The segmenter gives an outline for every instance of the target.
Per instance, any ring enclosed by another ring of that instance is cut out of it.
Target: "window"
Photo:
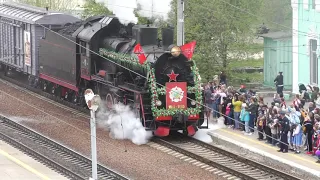
[[[316,7],[316,2],[315,1],[317,0],[312,0],[312,9],[315,9]]]
[[[80,47],[79,45],[80,53],[80,54],[85,55],[86,53],[86,42],[82,41],[80,41]]]
[[[310,53],[310,82],[313,83],[318,84],[318,60],[316,50],[317,52],[317,40],[311,39],[309,44],[310,46],[309,45]]]
[[[88,42],[86,45],[86,56],[89,57],[90,57],[90,47]]]

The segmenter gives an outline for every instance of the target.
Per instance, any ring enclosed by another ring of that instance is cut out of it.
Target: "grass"
[[[243,72],[243,73],[234,72],[231,70],[235,68],[248,67],[263,67],[263,59],[250,59],[246,60],[235,60],[230,62],[229,67],[231,69],[230,74],[230,80],[232,84],[238,85],[244,83],[262,83],[263,81],[263,73],[256,72],[254,73],[247,73]]]
[[[246,60],[232,60],[228,65],[228,67],[232,69],[236,68],[247,67],[263,67],[263,59],[248,59]]]
[[[231,78],[231,82],[234,84],[251,83],[262,83],[263,81],[263,73],[260,73],[256,72],[254,73],[232,73],[230,77]]]

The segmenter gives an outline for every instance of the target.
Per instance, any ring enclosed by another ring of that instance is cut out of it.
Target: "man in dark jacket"
[[[220,84],[223,84],[227,85],[227,77],[224,71],[222,71],[220,75]]]
[[[250,99],[250,103],[248,109],[249,114],[250,112],[250,118],[249,123],[250,131],[253,132],[254,132],[254,126],[255,120],[257,116],[258,109],[258,105],[256,101],[256,98],[252,97]]]
[[[283,94],[283,85],[284,87],[283,81],[283,77],[282,72],[279,72],[279,75],[275,78],[274,82],[275,82],[277,89],[277,93],[280,94],[278,95]]]
[[[288,119],[285,115],[285,111],[281,111],[280,113],[279,122],[281,127],[280,132],[280,150],[277,151],[280,152],[287,153],[288,151],[288,132],[290,129],[289,121]]]

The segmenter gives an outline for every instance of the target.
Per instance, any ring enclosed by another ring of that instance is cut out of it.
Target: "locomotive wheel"
[[[72,98],[72,103],[77,104],[78,102],[78,97],[77,93],[73,93]]]
[[[113,104],[118,104],[118,102],[119,102],[117,97],[115,96],[113,96]]]
[[[183,135],[188,136],[188,131],[187,130],[183,130]]]
[[[106,96],[106,107],[109,109],[111,109],[114,103],[114,101],[112,96],[109,92]]]

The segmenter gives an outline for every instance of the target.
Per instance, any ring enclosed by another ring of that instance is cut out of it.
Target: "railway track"
[[[231,153],[222,149],[203,142],[196,139],[178,134],[175,139],[171,137],[167,138],[153,138],[151,142],[148,145],[162,151],[175,156],[183,160],[191,163],[215,174],[223,177],[227,179],[234,179],[241,180],[239,179],[249,180],[253,179],[270,180],[298,180],[298,178],[264,165]],[[76,115],[89,118],[86,114],[90,113],[87,109],[79,107],[69,102],[60,99],[39,89],[33,88],[19,81],[0,75],[0,78],[4,79],[11,86],[15,86],[19,89],[34,96],[67,110]],[[53,101],[48,101],[49,99]]]
[[[90,111],[86,108],[82,108],[70,102],[60,99],[53,95],[36,88],[31,87],[26,84],[16,80],[7,77],[0,73],[0,82],[1,82],[10,86],[18,90],[31,95],[56,106],[68,111],[73,114],[79,117],[83,117],[88,119],[91,117],[87,114],[90,114]]]
[[[0,139],[1,139],[11,145],[25,153],[44,164],[56,171],[60,173],[68,178],[76,180],[88,180],[91,175],[91,160],[80,154],[44,136],[39,134],[34,131],[27,128],[5,117],[0,116],[2,123],[0,123]],[[102,180],[127,180],[127,178],[116,172],[105,167],[101,165],[98,165],[98,178]]]
[[[285,173],[264,165],[253,161],[239,156],[222,149],[203,142],[199,140],[195,139],[191,137],[186,137],[179,133],[173,137],[161,138],[155,138],[149,143],[149,147],[150,146],[181,159],[182,160],[189,162],[196,166],[200,167],[217,175],[232,180],[276,180],[297,180],[300,179],[289,174]]]

